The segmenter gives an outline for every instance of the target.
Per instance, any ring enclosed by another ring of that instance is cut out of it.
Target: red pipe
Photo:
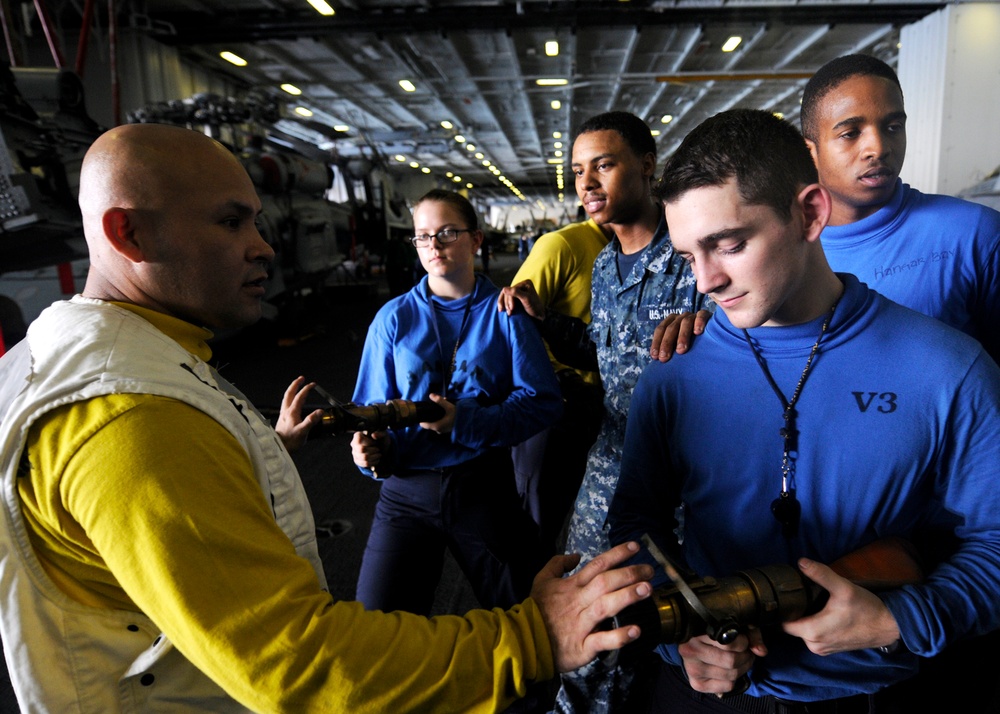
[[[61,291],[63,295],[72,295],[76,292],[74,279],[71,262],[63,262],[57,266],[57,270]]]
[[[75,68],[76,74],[82,79],[83,75],[93,13],[94,0],[86,0],[84,8],[79,40],[78,44]]]
[[[65,61],[58,43],[58,39],[55,34],[43,0],[34,0],[34,4],[38,15],[55,64],[59,70],[65,67]]]

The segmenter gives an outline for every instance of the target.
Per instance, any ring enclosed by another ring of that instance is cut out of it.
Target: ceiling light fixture
[[[316,11],[325,16],[332,16],[335,14],[335,10],[324,0],[306,0]]]
[[[552,100],[550,105],[553,110],[558,110],[561,108],[561,104],[560,100]]]
[[[464,136],[460,135],[456,135],[454,138],[456,142],[460,143],[464,143],[466,142],[466,138]]]
[[[220,51],[220,57],[233,64],[242,67],[248,64],[246,60],[232,52],[228,51]]]
[[[673,120],[673,116],[669,114],[666,114],[662,116],[660,121],[664,124],[668,124]]]
[[[725,43],[721,48],[723,52],[731,52],[735,50],[740,44],[743,39],[739,36],[731,36]]]
[[[393,157],[399,162],[405,162],[406,160],[405,156],[400,154],[398,154]]]
[[[554,148],[557,149],[562,149],[564,144],[560,141],[556,141],[554,144]]]
[[[301,116],[305,117],[309,117],[313,116],[313,112],[305,107],[299,106],[294,109],[295,113]]]
[[[281,84],[280,88],[286,92],[292,95],[297,96],[302,94],[302,90],[295,86],[289,83]]]
[[[561,139],[562,137],[562,133],[558,131],[554,131],[552,135],[554,139]]]
[[[469,143],[466,145],[466,149],[471,152],[476,150],[476,148],[474,144]]]
[[[412,168],[419,168],[419,163],[415,161],[411,161],[408,165]]]
[[[427,167],[424,167],[421,169],[422,173],[427,174],[431,173],[431,169]]]
[[[415,86],[410,80],[404,79],[398,82],[399,86],[406,92],[413,92],[417,90]]]
[[[334,125],[334,130],[338,132],[348,132],[350,129],[350,127],[346,125]]]
[[[661,132],[658,130],[652,130],[651,129],[650,134],[655,137],[660,136]]]
[[[485,155],[481,152],[477,152],[474,156],[476,157],[474,158],[481,160],[485,158]]]
[[[555,40],[545,41],[545,52],[547,56],[552,57],[558,56],[559,52],[559,42]]]
[[[444,120],[440,122],[441,127],[447,130],[450,130],[454,127],[453,123],[447,120]]]
[[[536,84],[539,86],[564,86],[568,84],[568,80],[563,78],[541,78],[536,80]]]

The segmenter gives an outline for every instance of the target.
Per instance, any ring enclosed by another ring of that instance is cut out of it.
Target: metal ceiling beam
[[[210,14],[195,12],[166,12],[148,13],[157,37],[164,42],[187,45],[331,36],[346,33],[371,33],[382,35],[459,31],[467,32],[472,28],[510,31],[546,28],[558,29],[592,27],[647,27],[669,25],[715,23],[880,24],[902,25],[914,22],[944,7],[947,3],[910,3],[767,6],[730,5],[712,8],[681,7],[650,10],[619,3],[558,1],[525,5],[520,13],[515,5],[487,6],[410,7],[389,9],[340,10],[334,17],[322,17],[311,11],[279,12],[255,12],[233,11]]]

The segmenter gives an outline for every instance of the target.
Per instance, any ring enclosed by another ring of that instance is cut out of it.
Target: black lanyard
[[[428,285],[428,301],[431,307],[432,317],[432,322],[438,347],[439,354],[441,358],[444,375],[441,396],[447,398],[449,385],[456,366],[457,353],[465,331],[478,286],[478,281],[467,299],[464,312],[450,360],[446,362],[446,356],[439,328],[434,297]]]

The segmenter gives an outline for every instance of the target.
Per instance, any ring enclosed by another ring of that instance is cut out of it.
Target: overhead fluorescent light
[[[568,80],[563,78],[541,78],[536,80],[536,84],[539,86],[564,86],[568,84]]]
[[[476,150],[476,146],[473,144],[469,143],[467,144],[466,145],[466,149],[471,152]]]
[[[449,130],[453,128],[455,128],[454,127],[453,123],[447,120],[444,120],[440,122],[440,124],[444,129]]]
[[[302,94],[302,90],[293,85],[289,83],[281,84],[280,88],[290,94],[297,96]]]
[[[454,138],[456,142],[460,143],[464,143],[466,142],[466,138],[462,135],[456,135]]]
[[[485,158],[485,155],[481,152],[477,152],[474,156],[476,157],[474,158],[481,160]]]
[[[324,0],[306,0],[316,11],[325,16],[332,16],[335,14],[335,10]]]
[[[545,42],[545,52],[547,56],[553,57],[558,56],[559,52],[559,45],[558,41],[554,40],[549,41]]]
[[[350,127],[346,125],[334,125],[334,130],[338,132],[348,132],[350,129]]]
[[[735,50],[740,44],[743,39],[739,36],[731,36],[725,43],[722,47],[722,52],[731,52]]]
[[[299,106],[294,109],[295,113],[301,116],[305,117],[309,117],[313,116],[313,112],[305,107]]]
[[[664,124],[668,124],[673,120],[673,116],[669,114],[667,114],[662,116],[660,121]]]
[[[562,164],[564,160],[555,158],[553,159],[549,159],[548,158],[547,163],[552,164]]]
[[[403,79],[398,82],[399,86],[406,92],[414,92],[416,89],[415,85],[409,80]]]
[[[661,132],[658,130],[651,130],[650,133],[653,137],[660,136]]]
[[[408,165],[412,168],[419,168],[419,163],[415,161],[411,161]]]
[[[423,174],[424,173],[427,174],[431,173],[431,169],[427,167],[423,167],[421,170]]]
[[[233,64],[242,67],[248,64],[246,60],[232,52],[228,51],[220,51],[220,57]]]

